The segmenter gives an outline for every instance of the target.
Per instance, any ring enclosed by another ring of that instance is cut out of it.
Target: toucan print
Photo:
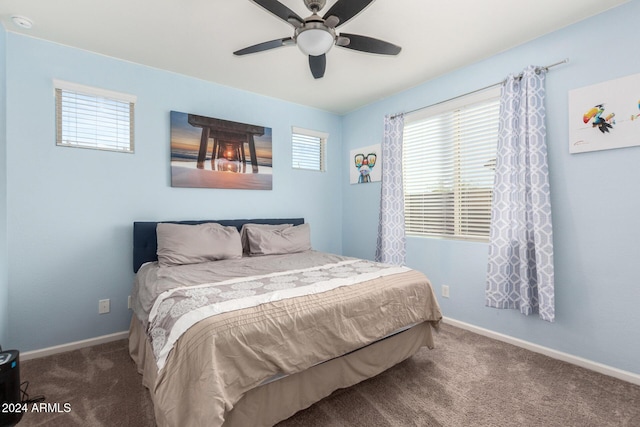
[[[583,115],[583,120],[585,124],[592,122],[592,127],[597,127],[602,133],[609,132],[609,129],[613,128],[615,113],[611,113],[605,117],[602,116],[604,112],[604,104],[598,104],[592,108]]]

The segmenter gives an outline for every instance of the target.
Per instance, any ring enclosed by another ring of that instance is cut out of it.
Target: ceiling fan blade
[[[313,56],[309,55],[309,64],[312,75],[316,79],[322,78],[324,75],[326,67],[326,56],[327,55],[323,54],[319,56]]]
[[[234,55],[244,55],[259,52],[276,48],[287,45],[294,44],[292,37],[287,37],[289,38],[277,39],[265,42],[250,46],[240,50],[234,52]]]
[[[286,6],[276,0],[252,0],[257,4],[281,19],[289,23],[295,27],[299,26],[294,23],[296,21],[301,25],[305,22],[302,18]]]
[[[388,55],[396,55],[400,53],[401,47],[385,41],[365,36],[353,34],[341,33],[339,37],[349,39],[349,44],[335,44],[341,47],[370,53]]]
[[[327,20],[329,17],[334,16],[340,20],[336,26],[337,27],[344,24],[359,13],[370,4],[374,0],[338,0],[329,10],[324,16],[323,19]]]

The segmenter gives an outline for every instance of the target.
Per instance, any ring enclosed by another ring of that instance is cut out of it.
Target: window
[[[488,241],[491,215],[491,205],[499,121],[499,88],[467,96],[434,106],[406,116],[403,137],[403,176],[405,203],[405,228],[408,235],[435,236],[462,239]]]
[[[328,138],[328,134],[320,132],[312,131],[294,127],[292,130],[292,168],[297,169],[320,171],[325,171],[325,146]]]
[[[56,80],[54,80],[56,104],[56,144],[60,146],[87,148],[134,153],[134,105],[136,101],[136,97],[129,95]]]

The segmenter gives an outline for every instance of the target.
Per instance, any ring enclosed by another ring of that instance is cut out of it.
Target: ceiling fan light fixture
[[[303,28],[297,35],[296,40],[298,48],[306,55],[319,56],[328,52],[334,44],[335,35],[331,31],[331,30],[325,27],[317,27],[315,28]]]
[[[304,19],[283,4],[282,0],[252,0],[278,18],[294,27],[293,37],[281,38],[264,42],[233,52],[234,55],[243,55],[260,52],[294,44],[307,56],[311,73],[315,79],[323,78],[326,68],[326,54],[334,44],[342,48],[374,54],[387,55],[399,55],[401,47],[388,42],[371,37],[345,33],[338,34],[336,29],[357,15],[374,0],[334,0],[333,4],[323,17],[317,14],[326,6],[327,0],[303,0],[308,9],[313,13]]]

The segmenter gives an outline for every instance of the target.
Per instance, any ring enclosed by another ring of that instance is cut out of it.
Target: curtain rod
[[[457,96],[425,106],[401,113],[396,113],[389,118],[393,119],[401,115],[408,114],[418,111],[441,104],[460,98],[466,96],[471,95],[503,84],[507,81],[505,79],[501,81]],[[537,68],[537,72],[544,70],[546,72],[551,68],[569,62],[569,58],[565,58],[564,60],[545,66]],[[521,78],[523,74],[521,72],[516,78]]]

